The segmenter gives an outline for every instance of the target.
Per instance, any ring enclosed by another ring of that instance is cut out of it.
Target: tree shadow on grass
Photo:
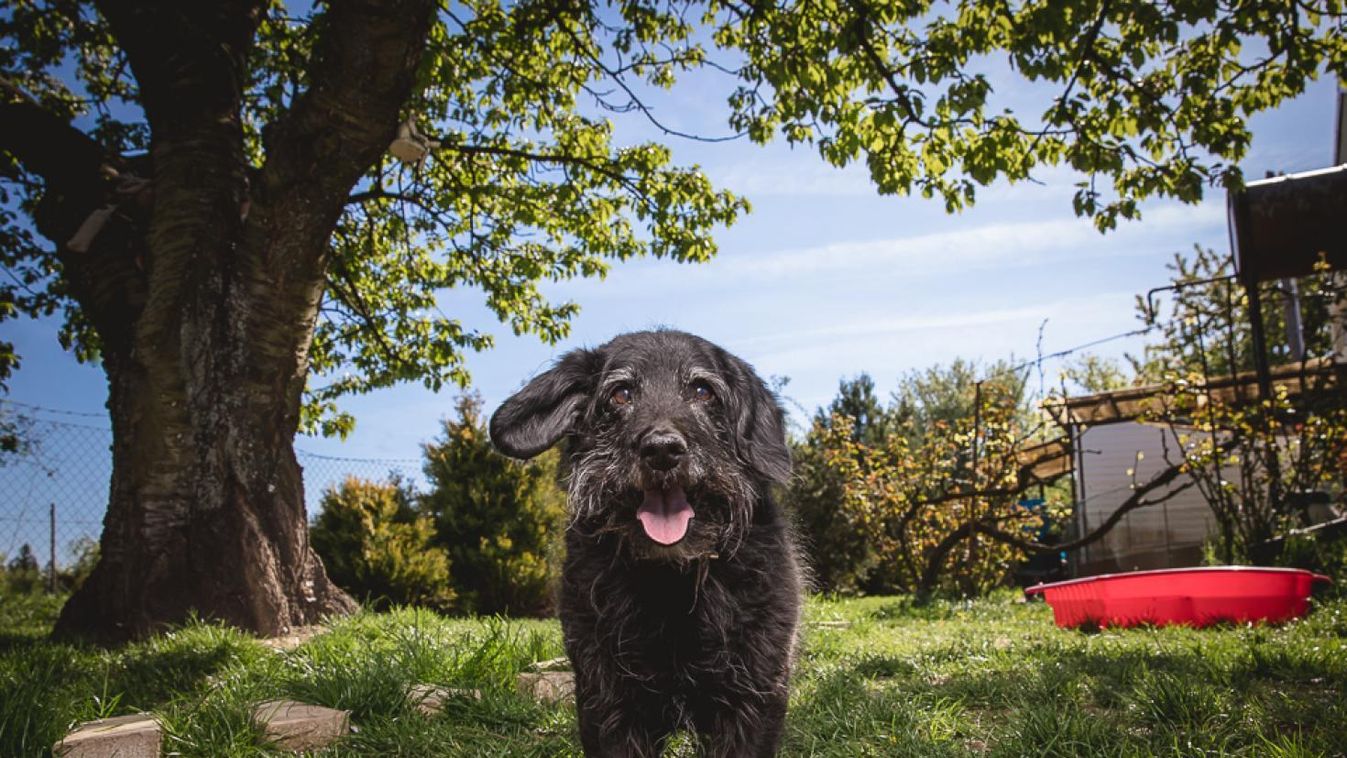
[[[267,653],[240,633],[198,623],[139,643],[113,649],[50,642],[44,638],[21,634],[10,635],[0,653],[0,756],[44,755],[74,724],[94,719],[161,708],[175,700],[201,691],[211,678],[230,666]]]

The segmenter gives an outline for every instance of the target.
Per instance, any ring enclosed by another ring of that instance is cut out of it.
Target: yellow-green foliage
[[[1202,375],[1192,371],[1186,375],[1171,375],[1155,407],[1145,418],[1153,424],[1169,426],[1173,442],[1169,463],[1179,466],[1190,477],[1217,519],[1216,556],[1220,563],[1250,562],[1260,564],[1279,560],[1267,541],[1303,525],[1306,493],[1340,493],[1347,470],[1347,412],[1333,388],[1317,386],[1313,379],[1306,382],[1317,391],[1293,398],[1285,385],[1272,385],[1273,396],[1262,403],[1231,404],[1207,392]]]
[[[454,565],[454,581],[460,608],[469,612],[538,615],[550,612],[552,591],[559,568],[559,542],[565,524],[565,497],[555,483],[558,456],[553,450],[529,462],[512,461],[493,450],[481,417],[479,397],[465,394],[458,402],[457,418],[444,422],[441,438],[424,447],[425,471],[432,490],[420,498],[420,510],[435,521],[437,543],[447,551]]]
[[[312,545],[323,560],[329,576],[341,587],[380,606],[392,604],[415,604],[446,610],[452,606],[454,598],[450,577],[450,563],[445,551],[433,545],[434,525],[428,517],[418,516],[411,508],[406,495],[396,484],[371,482],[349,476],[338,488],[326,490],[322,499],[322,509],[310,531]]]
[[[795,447],[795,476],[785,497],[794,510],[820,590],[844,593],[877,593],[951,591],[966,594],[982,593],[1001,582],[1023,555],[1005,539],[993,540],[988,533],[1013,538],[1029,537],[1043,525],[1042,512],[1031,513],[1018,505],[1029,485],[1019,460],[1025,447],[1032,444],[1036,420],[1026,407],[1023,384],[1002,363],[985,370],[969,362],[958,361],[905,376],[888,407],[881,406],[868,375],[842,381],[836,401],[816,415],[810,433]],[[977,381],[984,371],[991,379]]]
[[[1010,532],[1021,522],[1037,528],[1042,522],[1019,507],[1013,458],[1017,445],[1003,419],[991,418],[984,422],[978,471],[970,471],[971,424],[936,422],[917,443],[897,433],[875,445],[856,440],[851,418],[836,415],[827,423],[816,421],[804,448],[794,504],[813,543],[812,557],[822,588],[842,592],[909,592],[936,588],[977,594],[997,585],[1021,556],[1019,549],[969,533],[958,536],[971,521],[996,524]],[[933,562],[936,585],[922,588],[922,578]],[[956,541],[942,557],[936,548],[947,538]]]

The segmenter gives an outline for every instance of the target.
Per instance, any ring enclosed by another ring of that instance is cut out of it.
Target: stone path
[[[157,758],[160,753],[162,738],[162,727],[156,718],[148,714],[133,714],[83,723],[52,747],[52,755],[58,758]]]
[[[449,701],[458,699],[469,700],[482,700],[482,692],[476,689],[452,688],[428,684],[414,684],[408,690],[408,700],[423,714],[429,716],[441,712]]]
[[[252,721],[265,740],[278,748],[295,752],[318,750],[351,733],[350,712],[291,700],[277,699],[258,703],[252,710]],[[134,714],[84,723],[53,746],[52,753],[56,758],[159,758],[162,749],[163,729],[157,718],[149,714]],[[575,683],[567,659],[563,657],[534,663],[517,676],[516,684],[520,693],[546,703],[556,703],[574,698]],[[442,712],[450,701],[456,699],[482,700],[481,690],[415,683],[408,689],[408,699],[419,712],[428,716]],[[288,652],[321,631],[322,627],[305,627],[283,637],[261,641],[279,652]]]
[[[350,733],[350,712],[288,700],[272,700],[261,703],[254,708],[253,721],[269,742],[283,749],[299,752],[319,749]]]

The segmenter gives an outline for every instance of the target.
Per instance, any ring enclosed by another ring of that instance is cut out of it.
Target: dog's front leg
[[[576,701],[581,740],[585,755],[590,758],[658,758],[675,728],[666,716],[669,710],[668,704],[648,690],[624,685],[619,677],[599,682],[596,677],[577,676]]]
[[[742,700],[729,706],[699,709],[695,719],[702,754],[715,758],[771,758],[776,755],[783,732],[788,696],[784,689],[780,692]]]

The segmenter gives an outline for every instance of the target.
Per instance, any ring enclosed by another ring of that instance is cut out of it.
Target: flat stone
[[[808,626],[815,628],[828,629],[846,629],[851,627],[853,622],[846,620],[823,620],[819,621],[808,622]]]
[[[326,631],[326,627],[319,625],[310,625],[291,628],[286,634],[274,637],[259,639],[260,643],[279,652],[290,652],[312,638]]]
[[[528,671],[537,672],[564,671],[570,671],[569,659],[564,656],[535,662],[526,667]]]
[[[548,671],[544,672],[525,672],[518,675],[517,680],[517,685],[520,692],[542,702],[553,703],[572,698],[575,691],[574,673],[567,671]]]
[[[162,737],[162,727],[156,718],[148,714],[133,714],[83,723],[53,746],[52,754],[58,758],[157,758],[160,753]]]
[[[320,749],[329,745],[350,732],[349,711],[339,710],[288,700],[272,700],[258,704],[253,710],[253,720],[264,733],[267,740],[279,748],[296,752]]]
[[[446,703],[451,700],[482,700],[482,693],[479,689],[456,688],[445,687],[429,684],[414,684],[409,688],[408,698],[420,712],[426,715],[433,715],[442,711]]]

